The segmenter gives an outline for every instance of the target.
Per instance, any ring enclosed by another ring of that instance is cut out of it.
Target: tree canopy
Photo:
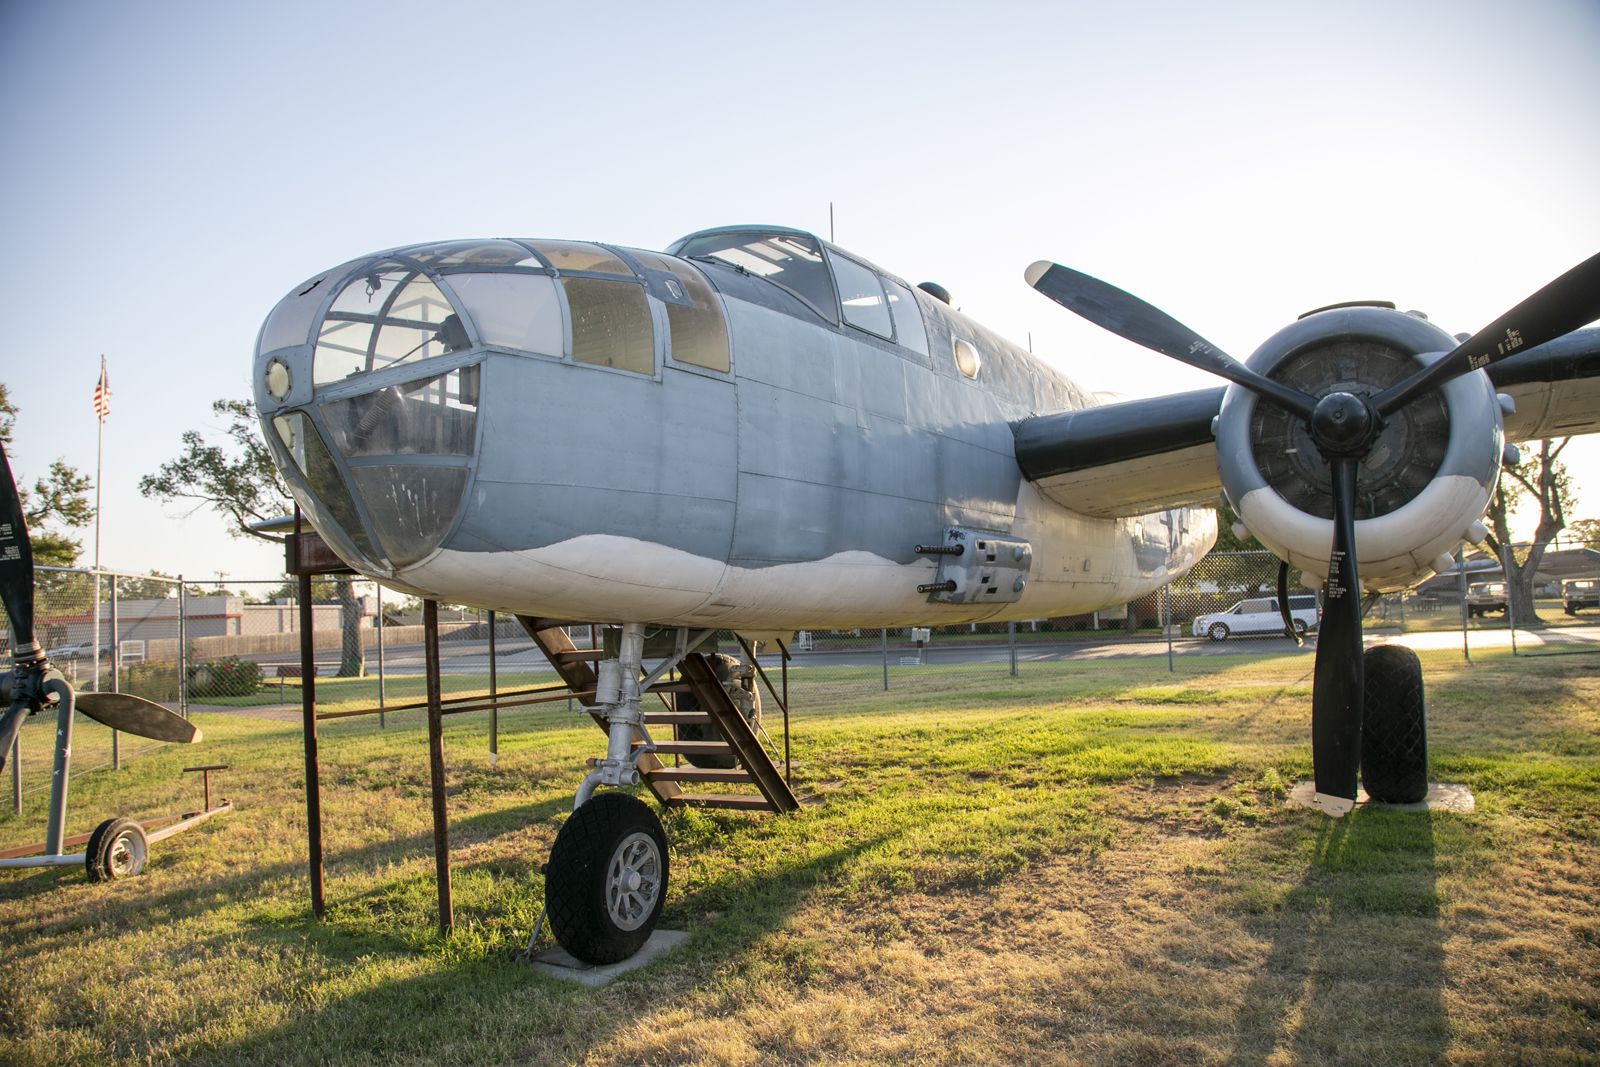
[[[52,463],[44,476],[35,479],[30,489],[21,473],[13,470],[25,522],[28,527],[34,561],[37,565],[68,567],[75,566],[83,543],[68,536],[65,530],[82,528],[94,521],[95,510],[88,497],[93,481],[60,458]],[[5,383],[0,382],[0,445],[11,446],[19,410],[11,400]]]
[[[228,531],[233,536],[251,536],[281,544],[285,539],[249,529],[249,523],[278,517],[293,509],[293,501],[260,434],[258,421],[252,400],[216,400],[212,405],[212,414],[229,419],[220,441],[211,441],[195,429],[182,434],[183,450],[179,457],[162,465],[157,473],[141,477],[139,484],[140,493],[167,503],[177,500],[196,501],[189,514],[207,505],[233,519]]]

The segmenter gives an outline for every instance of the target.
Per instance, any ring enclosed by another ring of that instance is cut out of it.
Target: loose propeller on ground
[[[13,669],[0,677],[8,704],[0,719],[0,769],[4,768],[25,716],[42,709],[49,699],[44,684],[48,677],[58,678],[34,638],[34,581],[31,545],[19,497],[4,449],[0,445],[0,597],[11,624]],[[76,695],[75,709],[115,730],[163,741],[188,743],[200,740],[201,732],[189,722],[160,705],[129,694],[93,693]]]
[[[1316,398],[1256,373],[1159,309],[1106,282],[1048,261],[1035,262],[1024,274],[1030,285],[1066,308],[1111,332],[1194,367],[1214,373],[1302,418],[1323,459],[1329,464],[1333,499],[1333,536],[1313,684],[1313,759],[1317,794],[1355,801],[1360,761],[1363,712],[1363,654],[1358,566],[1355,551],[1355,504],[1359,466],[1384,427],[1384,419],[1417,398],[1459,376],[1569,332],[1600,317],[1600,258],[1598,254],[1552,281],[1440,359],[1372,398],[1340,391]]]

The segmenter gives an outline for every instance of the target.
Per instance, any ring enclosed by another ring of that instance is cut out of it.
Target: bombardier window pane
[[[368,560],[378,558],[337,467],[310,418],[300,411],[273,417],[272,424],[284,448],[312,494],[307,498],[294,481],[290,479],[290,487],[303,511],[315,519],[317,527],[324,529],[333,527],[345,534],[358,552]]]
[[[720,304],[712,288],[695,268],[678,259],[659,256],[646,252],[633,252],[646,267],[671,272],[677,279],[694,306],[689,307],[668,303],[666,307],[670,328],[670,355],[673,360],[722,372],[730,370],[728,335]]]
[[[930,353],[923,318],[913,293],[904,286],[888,278],[882,278],[888,298],[895,326],[897,343],[927,357]]]
[[[562,278],[572,320],[573,357],[574,361],[613,367],[648,375],[655,372],[652,320],[643,287],[639,284],[580,278]]]
[[[400,363],[417,361],[467,347],[466,333],[448,300],[428,277],[405,269],[375,272],[352,280],[334,302],[319,331],[313,363],[313,384],[323,385]]]
[[[875,273],[861,264],[837,255],[830,255],[838,287],[845,322],[886,339],[892,337],[892,325],[884,292]]]
[[[546,275],[499,273],[450,274],[445,280],[470,314],[482,342],[530,352],[558,356],[562,354],[562,320],[555,280]]]
[[[812,238],[796,235],[720,234],[698,238],[685,245],[677,254],[684,258],[709,258],[738,268],[774,283],[799,296],[830,321],[835,321],[835,299],[832,284],[818,244]]]
[[[388,557],[396,566],[406,566],[424,558],[438,545],[450,528],[462,498],[468,475],[466,467],[399,465],[377,465],[352,467],[351,475]]]
[[[382,455],[446,455],[469,456],[473,453],[479,393],[480,366],[473,366],[321,406],[321,413],[337,448],[346,458]]]
[[[530,241],[529,244],[548,259],[553,267],[561,271],[583,271],[633,276],[633,272],[623,261],[599,246],[582,242],[544,241]]]

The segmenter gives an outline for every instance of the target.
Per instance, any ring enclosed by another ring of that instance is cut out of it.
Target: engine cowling
[[[1394,414],[1359,469],[1355,533],[1360,577],[1365,590],[1383,593],[1408,587],[1435,571],[1435,561],[1465,540],[1482,540],[1480,524],[1499,476],[1504,440],[1500,406],[1487,375],[1480,371],[1459,377]],[[1219,471],[1227,498],[1250,533],[1279,556],[1317,579],[1326,579],[1333,536],[1331,476],[1302,421],[1236,384],[1226,391],[1215,431]],[[1337,391],[1371,395],[1390,387],[1457,346],[1452,336],[1418,316],[1375,307],[1352,307],[1314,313],[1277,332],[1246,361],[1251,369],[1318,397]]]

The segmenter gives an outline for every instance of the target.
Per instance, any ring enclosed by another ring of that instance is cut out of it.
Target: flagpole
[[[101,489],[103,458],[104,415],[97,405],[97,417],[98,427],[96,487],[94,567],[97,573],[100,569]],[[102,390],[106,381],[106,358],[102,355],[102,372],[100,383]]]

